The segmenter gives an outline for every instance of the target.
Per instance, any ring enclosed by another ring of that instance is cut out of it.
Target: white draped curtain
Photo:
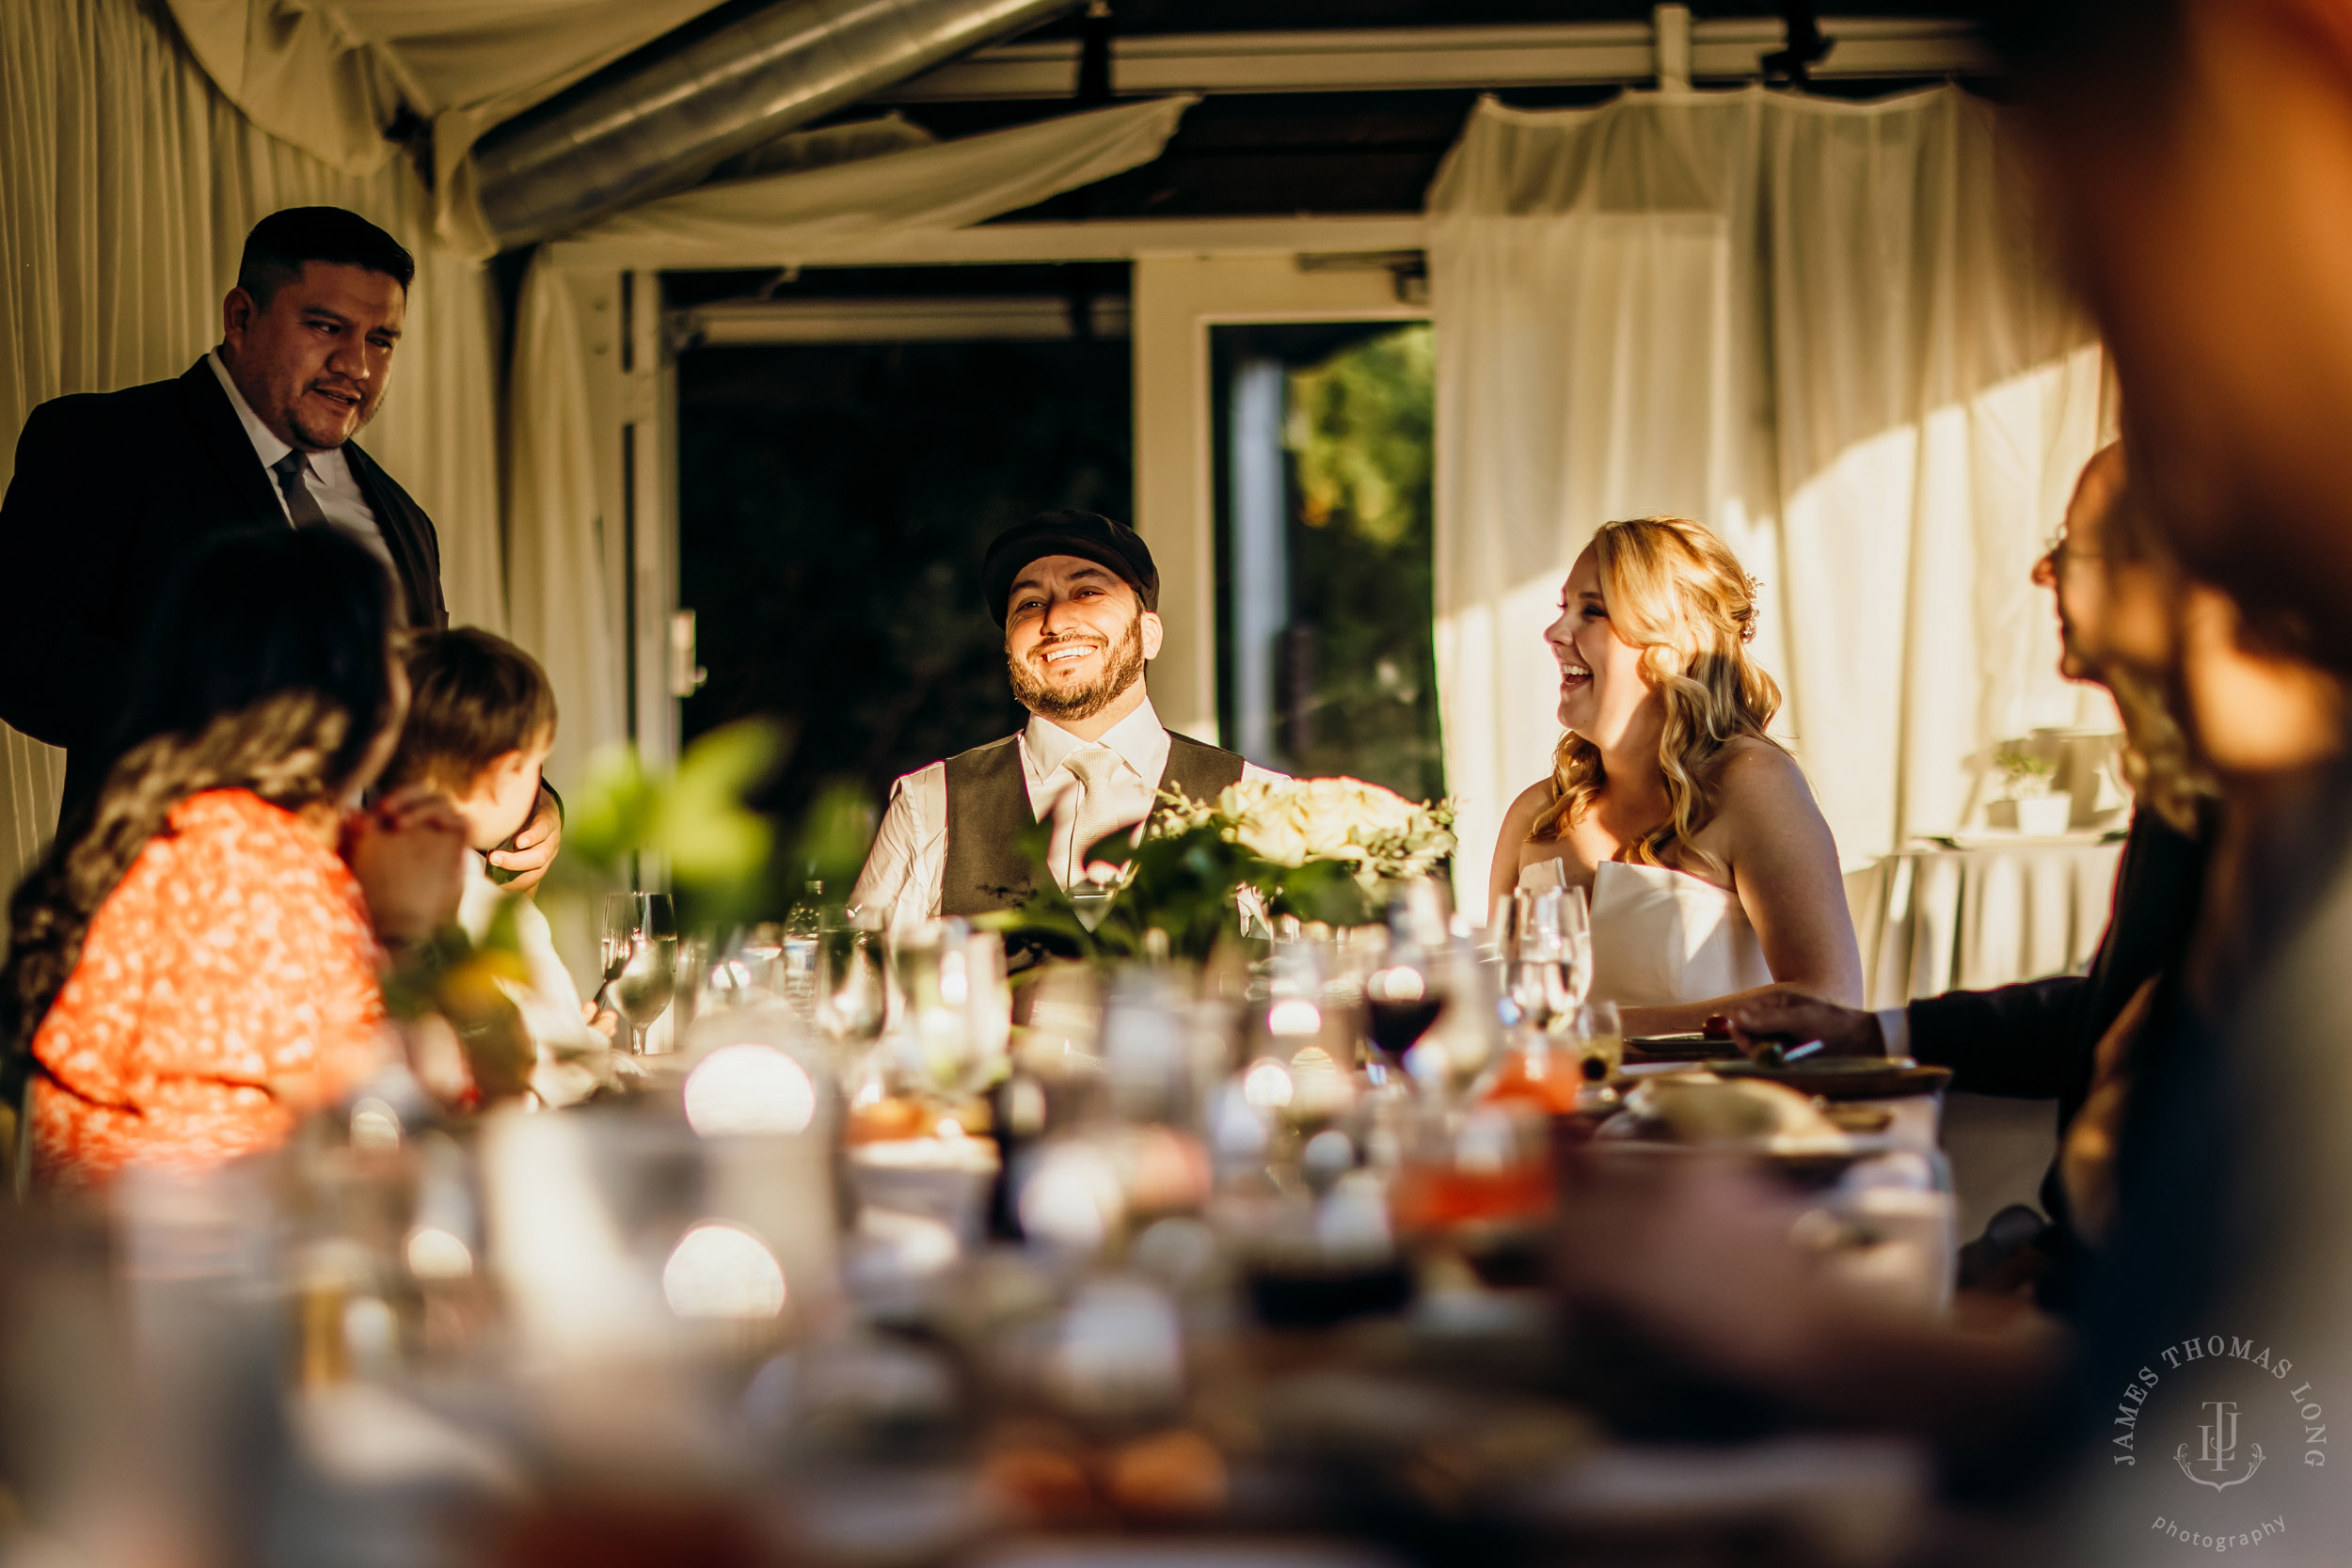
[[[392,158],[365,175],[343,171],[258,129],[187,55],[157,7],[135,0],[8,0],[0,6],[0,486],[14,473],[15,435],[37,404],[66,393],[108,390],[179,374],[218,339],[221,299],[232,283],[245,235],[258,218],[284,206],[330,202],[356,210],[404,240],[420,264],[392,386],[362,442],[433,515],[440,535],[445,590],[453,619],[502,628],[505,617],[498,512],[496,330],[488,279],[479,266],[429,245],[430,199],[406,162]],[[12,887],[54,826],[62,754],[0,729],[0,887]],[[139,432],[122,432],[122,462],[140,461]],[[11,594],[40,593],[42,584],[11,580]]]
[[[1436,591],[1448,782],[1462,800],[1462,892],[1482,908],[1488,854],[1511,797],[1549,771],[1558,673],[1541,640],[1567,569],[1601,521],[1661,513],[1689,515],[1717,530],[1763,585],[1764,620],[1755,649],[1788,698],[1777,729],[1804,764],[1849,866],[1964,824],[1997,741],[2042,725],[2114,724],[2103,696],[2060,680],[2051,610],[2027,577],[2082,465],[2112,422],[2092,329],[2069,303],[1995,107],[1951,87],[1864,105],[1765,91],[1632,93],[1598,109],[1528,112],[1482,103],[1431,190],[1431,283],[1438,349]]]

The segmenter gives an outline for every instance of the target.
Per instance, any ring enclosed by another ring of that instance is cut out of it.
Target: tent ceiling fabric
[[[913,261],[938,232],[964,227],[1112,176],[1155,159],[1197,97],[1188,96],[1123,104],[845,164],[707,185],[614,214],[553,247],[555,259],[565,265],[705,268],[822,263],[838,245],[853,243],[869,257],[877,240],[900,242]]]
[[[301,0],[167,0],[187,46],[221,91],[262,129],[348,174],[379,171],[399,150],[385,135],[403,106],[434,123],[437,236],[476,256],[496,248],[474,206],[468,153],[482,133],[712,8],[716,0],[343,0],[332,6]]]
[[[1070,8],[1075,0],[791,0],[765,5],[699,36],[667,40],[558,103],[517,117],[485,135],[473,150],[474,183],[482,214],[506,245],[567,235],[604,215],[692,186],[722,162],[913,74]]]

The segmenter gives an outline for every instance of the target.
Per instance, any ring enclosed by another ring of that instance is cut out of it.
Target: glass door
[[[1445,793],[1432,636],[1432,461],[1435,340],[1428,322],[1386,320],[1218,323],[1209,326],[1218,620],[1217,703],[1221,730],[1234,748],[1263,765],[1297,775],[1348,774],[1386,785],[1415,800]]]

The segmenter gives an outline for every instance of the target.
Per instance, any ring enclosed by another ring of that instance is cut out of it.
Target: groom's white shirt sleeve
[[[946,827],[945,762],[937,762],[895,780],[888,805],[850,901],[861,909],[884,911],[886,928],[894,938],[937,914],[943,888]]]

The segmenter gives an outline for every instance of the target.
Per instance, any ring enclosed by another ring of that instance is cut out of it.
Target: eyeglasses
[[[2062,528],[2051,536],[2046,545],[2043,559],[2047,560],[2054,571],[2063,571],[2070,562],[2096,562],[2103,558],[2096,552],[2085,550],[2074,545]]]

